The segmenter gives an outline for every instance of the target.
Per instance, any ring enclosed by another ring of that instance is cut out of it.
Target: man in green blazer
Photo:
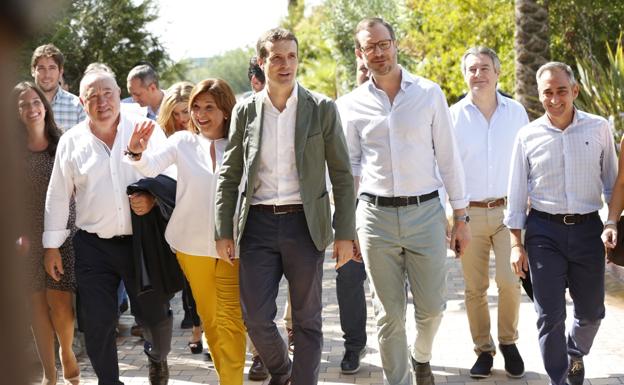
[[[238,240],[240,247],[240,287],[243,315],[250,337],[271,374],[271,385],[283,385],[293,381],[296,385],[317,384],[322,346],[321,295],[324,250],[333,241],[332,224],[335,230],[334,255],[338,267],[354,257],[355,235],[355,193],[346,144],[334,102],[325,97],[311,92],[296,84],[298,42],[291,32],[277,28],[264,32],[257,44],[258,62],[264,71],[267,81],[265,89],[238,104],[233,111],[228,145],[221,168],[216,197],[216,230],[217,248],[220,258],[231,259],[235,256],[234,219],[242,180]],[[288,280],[295,338],[295,350],[293,362],[274,322],[277,309],[275,301],[282,275]],[[325,176],[327,171],[331,180],[335,205],[335,213],[332,221]]]

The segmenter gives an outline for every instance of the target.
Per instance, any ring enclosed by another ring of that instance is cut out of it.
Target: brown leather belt
[[[252,207],[250,208],[272,213],[276,215],[302,212],[304,209],[302,204],[280,205],[267,205],[258,204],[249,206]]]
[[[506,197],[502,197],[497,199],[485,201],[470,201],[469,203],[469,207],[487,208],[490,209],[506,205]]]

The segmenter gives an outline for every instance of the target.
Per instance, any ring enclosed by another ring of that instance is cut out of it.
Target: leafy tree
[[[408,14],[404,27],[406,35],[403,41],[399,41],[399,45],[403,47],[403,55],[409,56],[413,62],[407,66],[412,72],[430,79],[440,84],[451,104],[467,91],[460,67],[461,57],[467,48],[478,45],[490,47],[496,51],[502,63],[502,75],[499,81],[501,90],[512,92],[514,83],[513,46],[514,20],[513,15],[513,3],[507,0],[407,0]]]
[[[624,2],[609,0],[560,0],[548,2],[549,14],[549,22],[551,26],[551,51],[553,59],[565,62],[570,65],[574,64],[578,58],[584,58],[588,57],[605,66],[609,65],[609,54],[605,42],[611,47],[615,47],[621,39],[620,33],[624,26]]]
[[[129,71],[137,62],[148,61],[160,72],[165,84],[168,76],[173,76],[181,70],[172,64],[158,37],[147,30],[146,26],[158,17],[154,0],[72,0],[60,19],[49,20],[49,30],[26,44],[22,56],[24,71],[22,77],[30,79],[30,55],[37,46],[50,42],[56,45],[64,54],[66,59],[64,73],[71,90],[77,92],[80,79],[86,66],[92,62],[103,62],[110,66],[115,73],[125,95],[125,80]]]
[[[399,40],[404,36],[403,25],[403,20],[409,12],[402,0],[366,0],[362,1],[342,0],[326,0],[324,7],[324,15],[321,25],[322,36],[329,41],[327,43],[336,62],[336,87],[339,94],[348,92],[355,87],[355,61],[353,33],[358,22],[366,17],[382,17],[392,25]],[[410,61],[410,56],[401,54],[401,46],[399,46],[399,58],[404,64]],[[318,30],[314,33],[318,35]]]
[[[185,74],[179,78],[187,80],[197,83],[202,80],[210,77],[215,78],[221,78],[229,83],[236,95],[251,90],[247,75],[249,60],[256,53],[252,48],[246,47],[228,51],[220,55],[216,55],[208,58],[190,59],[182,63],[189,68]]]

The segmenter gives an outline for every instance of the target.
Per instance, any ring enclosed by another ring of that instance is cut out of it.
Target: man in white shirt
[[[509,263],[510,247],[509,231],[503,222],[507,183],[514,139],[519,129],[528,123],[528,117],[524,108],[521,104],[500,94],[496,89],[500,72],[500,60],[494,51],[486,47],[472,47],[465,52],[461,61],[461,70],[469,90],[466,96],[450,108],[454,129],[466,176],[466,188],[470,201],[468,210],[472,239],[461,260],[465,283],[465,303],[475,352],[479,357],[469,372],[472,378],[484,378],[490,375],[496,347],[491,335],[487,291],[490,282],[489,273],[490,250],[494,250],[496,267],[495,279],[498,290],[498,342],[505,361],[505,368],[508,376],[516,378],[524,376],[524,364],[515,344],[518,337],[517,329],[520,300],[520,284]]]
[[[78,97],[66,91],[60,87],[60,81],[63,75],[65,58],[60,50],[52,44],[46,44],[36,48],[31,59],[31,73],[37,86],[41,88],[52,107],[55,121],[57,125],[62,131],[66,131],[85,119],[86,115]]]
[[[564,63],[550,62],[539,68],[536,74],[539,97],[546,113],[520,130],[514,144],[508,188],[508,204],[504,222],[511,230],[511,263],[515,273],[523,278],[530,267],[537,321],[539,341],[545,369],[552,385],[582,385],[584,380],[583,356],[588,354],[605,312],[604,299],[605,250],[600,236],[604,226],[597,212],[603,207],[602,193],[607,203],[610,199],[617,172],[617,162],[612,133],[605,119],[576,109],[573,104],[579,91],[572,69]],[[566,340],[565,330],[566,312],[566,285],[574,305],[574,320]],[[526,227],[525,244],[522,243],[521,232]],[[528,201],[530,210],[527,216]]]
[[[168,298],[163,298],[152,291],[143,293],[138,298],[132,253],[133,241],[130,208],[139,215],[147,213],[153,206],[153,196],[133,196],[130,203],[125,188],[140,179],[142,175],[129,164],[122,161],[130,135],[136,126],[150,124],[148,120],[132,115],[120,114],[120,90],[111,73],[100,71],[86,73],[80,84],[80,99],[87,113],[87,119],[62,136],[59,142],[53,170],[47,193],[43,240],[46,268],[56,280],[63,271],[58,247],[64,242],[69,233],[67,226],[70,198],[74,197],[76,205],[76,225],[79,230],[73,239],[76,258],[75,267],[88,356],[97,375],[99,384],[120,385],[115,332],[118,308],[117,290],[122,279],[133,303],[133,312],[145,329],[146,351],[149,361],[149,378],[151,384],[166,384],[168,379],[167,355],[170,350],[172,321]],[[156,129],[148,146],[163,145],[165,138],[162,130]]]
[[[157,118],[162,101],[164,97],[164,91],[160,89],[158,74],[152,66],[147,64],[140,64],[131,69],[127,77],[127,88],[132,99],[142,107],[147,107],[147,117],[153,120]]]
[[[431,385],[435,382],[430,366],[432,344],[445,308],[446,250],[446,216],[438,198],[438,188],[445,187],[454,211],[451,245],[457,256],[463,254],[470,239],[466,207],[468,203],[465,191],[463,168],[452,130],[451,121],[445,98],[439,86],[429,80],[412,75],[398,65],[396,41],[392,27],[381,18],[369,18],[361,21],[355,29],[356,55],[364,60],[371,76],[370,80],[352,92],[345,118],[347,137],[353,173],[359,184],[359,201],[356,213],[358,236],[374,299],[373,303],[378,327],[378,337],[385,380],[390,385],[408,385],[412,383],[409,365],[410,360],[419,385]],[[406,277],[414,299],[417,336],[409,353],[405,328],[406,294]]]
[[[240,252],[240,286],[243,315],[249,335],[271,375],[270,385],[285,385],[291,382],[298,385],[315,385],[318,381],[322,348],[322,279],[324,252],[334,238],[332,226],[335,230],[334,253],[338,268],[353,258],[355,235],[355,197],[346,144],[334,102],[324,96],[310,92],[297,84],[298,42],[293,33],[277,27],[264,33],[257,42],[258,61],[267,79],[265,89],[236,105],[233,112],[229,139],[220,173],[216,198],[216,230],[217,250],[222,259],[234,255],[234,216],[239,196],[239,184],[244,180],[238,221]],[[282,276],[288,280],[294,335],[294,359],[290,361],[287,347],[280,335],[274,322],[277,309],[275,302]],[[334,193],[335,213],[331,218],[329,198],[325,178],[328,171]]]

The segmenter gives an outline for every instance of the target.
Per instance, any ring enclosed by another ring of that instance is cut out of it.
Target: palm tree
[[[516,99],[526,107],[530,117],[534,119],[543,113],[543,108],[539,102],[535,75],[539,67],[550,60],[549,30],[548,15],[548,0],[515,0],[515,62],[516,86],[515,93]]]

